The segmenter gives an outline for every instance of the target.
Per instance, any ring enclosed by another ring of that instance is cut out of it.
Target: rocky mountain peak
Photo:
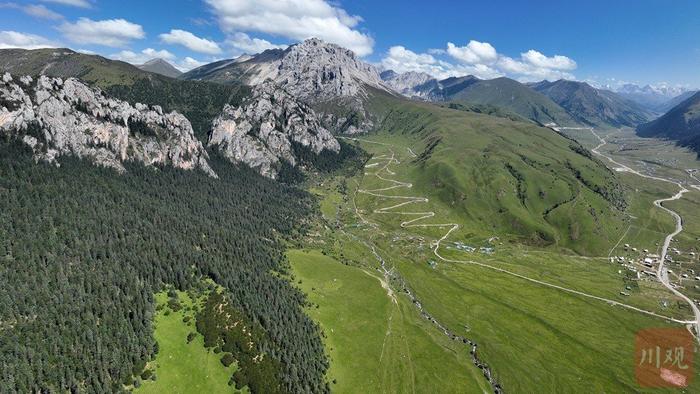
[[[334,44],[326,43],[319,39],[313,38],[291,46],[284,50],[273,50],[264,52],[247,61],[238,63],[248,68],[245,74],[249,75],[247,83],[251,85],[256,85],[270,78],[295,96],[309,102],[319,102],[341,97],[354,97],[364,93],[363,84],[386,90],[386,86],[381,79],[379,72],[375,67],[361,60],[351,51]]]
[[[368,131],[373,125],[371,115],[365,105],[371,89],[393,92],[382,80],[376,67],[365,62],[351,51],[334,44],[327,43],[319,39],[312,38],[284,49],[271,49],[248,58],[220,61],[193,70],[183,75],[182,79],[203,80],[221,83],[239,82],[253,87],[270,79],[298,99],[313,106],[324,115],[323,122],[327,127],[339,132]]]
[[[317,155],[326,150],[336,153],[340,151],[340,144],[321,124],[320,120],[311,108],[280,87],[270,79],[255,86],[251,94],[239,107],[225,106],[220,116],[214,120],[208,145],[220,150],[226,158],[234,162],[246,164],[265,176],[273,178],[277,177],[283,161],[292,166],[299,165],[299,160],[296,155],[297,149],[307,149]]]
[[[170,165],[183,169],[199,169],[216,178],[207,161],[208,157],[201,143],[195,138],[190,122],[178,112],[164,113],[161,107],[130,103],[106,97],[99,89],[90,88],[74,78],[63,79],[42,76],[35,80],[30,77],[22,77],[16,80],[7,72],[0,81],[0,133],[7,134],[21,141],[32,149],[36,158],[58,165],[57,158],[64,155],[71,155],[88,159],[98,165],[113,168],[120,172],[126,171],[123,162],[130,161],[140,162],[146,165]]]

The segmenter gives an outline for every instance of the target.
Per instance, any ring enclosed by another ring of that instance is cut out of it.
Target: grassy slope
[[[700,93],[695,94],[670,110],[666,114],[651,122],[641,125],[637,129],[637,133],[641,136],[648,137],[669,138],[678,142],[682,145],[689,147],[700,155]]]
[[[683,287],[682,291],[692,299],[700,300],[700,282],[694,278],[700,275],[700,191],[695,190],[686,194],[683,199],[676,201],[667,203],[666,206],[680,213],[684,219],[684,231],[676,237],[672,246],[680,250],[682,254],[678,255],[672,252],[675,261],[669,264],[669,268],[675,272],[669,276],[674,283],[680,283]],[[687,275],[687,278],[682,277],[683,274]],[[695,256],[690,255],[691,251]]]
[[[426,309],[454,330],[476,340],[480,344],[481,354],[495,369],[506,390],[514,392],[553,391],[572,391],[587,387],[599,392],[625,392],[638,390],[631,367],[635,332],[641,328],[666,326],[663,320],[610,306],[604,303],[550,289],[499,273],[466,264],[438,263],[438,269],[430,269],[425,263],[434,258],[427,248],[420,249],[413,243],[396,242],[396,236],[421,235],[433,240],[440,235],[440,231],[400,230],[397,220],[388,219],[382,215],[370,215],[371,221],[382,224],[380,233],[359,228],[357,235],[371,238],[386,259],[394,264],[408,281]],[[556,284],[652,309],[660,313],[671,314],[668,310],[659,310],[649,292],[641,293],[634,301],[618,295],[625,282],[616,275],[617,267],[602,259],[588,260],[562,256],[556,253],[526,249],[517,251],[504,244],[504,252],[487,258],[473,253],[461,258],[484,262]],[[389,205],[374,199],[357,197],[359,208],[368,214],[375,207]],[[436,209],[439,218],[450,211],[433,204],[419,209]],[[367,176],[360,180],[362,187],[376,187],[376,182]],[[469,235],[459,232],[449,239],[456,240]],[[380,149],[367,144],[367,149]],[[402,173],[397,171],[397,179],[401,179]],[[515,264],[523,266],[515,270]]]
[[[68,49],[42,49],[34,50],[12,49],[0,50],[0,70],[7,71],[17,75],[36,75],[43,74],[51,76],[64,77],[73,76],[104,89],[114,85],[129,85],[139,78],[146,76],[160,77],[141,70],[130,64],[124,62],[107,59],[100,56],[76,53]]]
[[[654,116],[651,112],[634,102],[626,99],[610,91],[596,89],[584,82],[561,80],[553,82],[544,81],[530,86],[535,90],[547,96],[566,110],[578,121],[584,124],[594,125],[601,127],[611,126],[615,127],[624,126],[634,126],[646,122]]]
[[[405,211],[436,211],[435,217],[424,221],[430,223],[460,222],[461,227],[444,242],[441,254],[454,258],[481,262],[554,284],[623,302],[669,316],[683,317],[688,312],[675,308],[672,295],[650,282],[641,283],[629,298],[619,294],[629,282],[606,257],[630,225],[639,231],[630,231],[627,237],[639,247],[653,249],[673,223],[670,219],[648,205],[665,192],[663,187],[625,176],[618,180],[630,204],[625,212],[610,209],[602,198],[585,187],[558,220],[541,220],[537,212],[543,205],[538,188],[558,179],[568,187],[575,181],[557,167],[562,157],[569,157],[568,141],[549,131],[477,115],[442,112],[427,104],[380,102],[383,118],[393,120],[393,125],[385,121],[378,132],[362,138],[389,143],[401,164],[392,165],[393,178],[414,183],[412,190],[394,189],[388,194],[430,196],[429,203],[408,205]],[[350,238],[335,232],[330,237],[314,242],[335,258],[361,267],[371,263],[373,257],[361,254],[362,242],[372,243],[389,265],[401,275],[429,312],[455,332],[477,341],[480,353],[508,392],[638,392],[633,369],[634,335],[638,329],[669,326],[666,321],[595,300],[534,284],[519,278],[469,264],[438,262],[436,269],[426,263],[434,259],[429,244],[444,235],[445,228],[403,229],[399,224],[406,216],[377,214],[372,211],[399,202],[358,193],[354,200],[361,214],[379,227],[363,225],[355,213],[352,198],[357,188],[374,189],[391,185],[370,175],[362,174],[346,182],[350,189],[344,199],[327,181],[331,197],[323,206],[327,220],[339,219]],[[445,249],[452,240],[480,246],[492,235],[500,236],[493,256]],[[525,207],[517,199],[516,184],[499,165],[508,160],[532,182],[528,183]],[[556,246],[541,247],[520,242],[531,228],[548,230],[559,236]],[[590,179],[614,177],[612,173],[580,155],[569,159]],[[424,164],[416,163],[407,148],[420,155],[435,134],[444,139]],[[549,172],[528,169],[512,157],[517,152],[557,169]],[[590,227],[581,226],[578,241],[570,238],[572,221],[584,222],[591,207],[600,210],[597,219],[589,218]],[[498,218],[504,210],[530,226],[526,231]],[[375,156],[391,154],[388,147],[362,142],[362,146]],[[600,258],[585,258],[566,255],[570,249]],[[660,306],[662,300],[671,301],[671,308]],[[457,189],[467,198],[453,198]],[[366,168],[371,174],[377,167]]]
[[[328,378],[337,382],[331,386],[334,392],[343,393],[370,392],[427,392],[438,387],[444,392],[479,392],[488,388],[479,371],[469,362],[467,347],[452,342],[420,318],[415,308],[404,297],[398,296],[398,304],[393,303],[380,283],[378,272],[345,265],[314,250],[293,250],[288,252],[295,276],[301,280],[300,287],[308,294],[312,303],[320,306],[309,308],[309,314],[320,323],[326,336],[326,345],[332,363]]]
[[[498,235],[535,245],[557,245],[585,254],[601,253],[614,244],[623,230],[623,215],[619,210],[611,208],[611,204],[577,179],[566,163],[570,163],[589,184],[597,185],[621,196],[622,190],[613,174],[601,163],[574,152],[569,146],[575,144],[548,129],[521,122],[440,108],[427,104],[403,102],[378,96],[374,106],[386,116],[380,127],[379,138],[395,139],[399,136],[410,140],[416,154],[420,155],[432,143],[439,141],[426,159],[403,168],[407,177],[416,181],[416,190],[443,203],[445,208],[460,216],[466,227],[477,236],[486,237]]]
[[[497,79],[469,83],[462,90],[455,87],[446,89],[446,99],[454,101],[462,101],[475,104],[490,105],[503,108],[516,113],[526,118],[543,123],[553,122],[569,126],[577,123],[566,111],[553,101],[544,95],[516,81],[506,78],[495,78]]]
[[[135,392],[144,394],[155,393],[232,393],[236,392],[235,388],[228,386],[228,382],[235,369],[235,363],[228,368],[223,366],[220,361],[221,355],[207,350],[204,346],[203,338],[199,333],[192,342],[188,344],[186,338],[191,331],[196,333],[194,311],[185,311],[186,307],[192,307],[200,300],[193,301],[187,293],[178,291],[178,295],[183,308],[177,312],[171,312],[166,316],[167,307],[159,311],[155,318],[155,338],[159,345],[159,352],[155,360],[149,364],[149,368],[155,367],[156,381],[146,381]],[[156,293],[156,301],[158,305],[166,305],[168,298],[166,292]],[[190,316],[191,320],[187,323],[182,322],[185,316]]]

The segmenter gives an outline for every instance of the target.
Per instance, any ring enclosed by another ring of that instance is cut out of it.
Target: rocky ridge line
[[[157,165],[167,165],[186,170],[199,169],[213,177],[218,177],[208,164],[208,156],[201,142],[195,138],[190,122],[181,114],[174,112],[164,114],[161,107],[138,104],[132,105],[123,101],[106,97],[101,90],[89,87],[74,78],[63,79],[41,76],[36,80],[26,76],[16,81],[9,73],[5,73],[0,80],[0,133],[8,134],[20,140],[32,149],[36,159],[60,165],[56,159],[64,154],[88,159],[96,164],[114,169],[121,173],[125,172],[124,162],[135,161],[148,166]]]

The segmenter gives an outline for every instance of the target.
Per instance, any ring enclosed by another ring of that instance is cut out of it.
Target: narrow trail
[[[359,238],[353,234],[342,231],[346,234],[362,243],[370,250],[380,264],[380,271],[384,276],[387,283],[393,280],[418,310],[421,316],[452,340],[460,342],[469,347],[470,360],[474,366],[481,370],[483,375],[495,394],[503,394],[504,390],[490,367],[478,357],[478,347],[477,343],[466,337],[456,334],[450,330],[424,309],[423,305],[409,287],[406,282],[394,268],[388,269],[386,260],[379,254],[374,244]],[[355,202],[356,194],[360,191],[358,182],[358,187],[352,199],[353,206],[355,213],[363,223],[373,227],[378,227],[378,225],[369,221],[362,215]],[[391,157],[385,156],[375,157],[389,160],[381,169],[392,175],[396,175],[388,167],[392,162],[396,162],[393,151]],[[408,183],[384,179],[382,179],[393,184],[385,190],[391,190],[398,187],[413,187]],[[355,138],[340,137],[345,139],[388,146],[390,144]],[[414,201],[408,200],[400,205],[416,202],[427,202],[427,199],[418,198]],[[429,217],[436,215],[432,213],[416,213],[420,216]],[[380,163],[367,164],[365,168],[375,167]],[[414,157],[416,156],[411,149],[407,148],[408,152]],[[382,190],[374,190],[367,193],[375,193]],[[402,226],[411,226],[407,224]]]
[[[610,299],[583,292],[536,279],[501,268],[487,264],[469,260],[462,260],[452,259],[442,256],[439,251],[442,243],[459,227],[459,223],[416,223],[436,216],[434,211],[423,211],[411,212],[396,210],[410,204],[425,203],[429,202],[429,198],[417,196],[407,196],[387,194],[382,193],[401,188],[410,189],[414,186],[410,183],[388,178],[382,175],[383,171],[389,176],[397,175],[390,168],[390,164],[400,164],[390,144],[355,138],[346,139],[387,146],[391,155],[382,155],[373,157],[373,160],[386,161],[376,172],[364,172],[368,176],[374,176],[382,181],[390,183],[388,187],[373,189],[358,189],[357,193],[369,195],[380,198],[403,201],[396,204],[376,209],[372,212],[379,214],[390,214],[406,216],[415,216],[415,218],[401,222],[400,227],[405,228],[449,228],[443,236],[433,243],[433,254],[440,260],[444,262],[474,265],[519,278],[526,281],[572,294],[604,302],[613,306],[617,306],[671,322],[682,324],[698,324],[696,320],[682,320],[663,315]],[[356,212],[364,223],[370,223],[361,214],[355,205]],[[365,168],[376,168],[371,163]]]
[[[691,328],[695,328],[696,338],[700,338],[700,312],[690,299],[670,286],[663,264],[671,241],[683,229],[681,217],[675,212],[663,206],[663,202],[677,200],[689,191],[679,183],[667,179],[645,175],[619,163],[599,152],[600,148],[606,144],[605,140],[598,136],[593,129],[589,129],[601,143],[591,151],[618,166],[617,171],[626,171],[647,178],[679,185],[680,191],[672,197],[655,201],[656,206],[670,213],[676,220],[676,230],[665,239],[660,267],[657,274],[661,283],[671,291],[689,303],[695,316],[695,321],[681,320],[662,315],[613,300],[535,279],[491,265],[468,260],[459,260],[447,258],[440,254],[441,243],[449,238],[451,234],[459,228],[459,223],[427,223],[423,222],[436,216],[435,211],[405,211],[404,208],[412,204],[429,203],[428,197],[387,194],[393,190],[413,188],[413,184],[395,179],[396,173],[391,169],[391,165],[401,165],[391,144],[359,138],[343,138],[387,147],[389,153],[373,157],[371,162],[365,166],[365,176],[373,176],[389,185],[374,189],[363,189],[359,183],[352,200],[353,207],[358,218],[365,224],[376,228],[380,226],[368,220],[356,204],[356,194],[364,194],[383,199],[396,201],[395,204],[374,209],[373,213],[382,215],[389,214],[408,217],[399,225],[403,228],[442,228],[447,230],[443,236],[431,244],[433,254],[443,262],[474,265],[567,293],[604,302],[612,306],[616,306],[657,318],[685,325],[693,335]],[[480,369],[495,393],[504,393],[503,389],[496,379],[491,368],[478,357],[476,343],[469,339],[455,334],[426,311],[400,275],[394,268],[388,269],[387,263],[372,243],[349,234],[370,249],[379,262],[387,284],[393,279],[418,309],[423,317],[431,322],[447,336],[470,346],[471,362]],[[405,148],[412,158],[418,156],[409,148]],[[700,190],[700,185],[693,185],[691,187]],[[689,175],[695,179],[694,174]],[[374,172],[368,171],[375,168]]]
[[[665,182],[678,186],[679,190],[676,194],[671,197],[656,200],[652,203],[657,207],[667,212],[675,219],[676,225],[675,230],[665,238],[661,253],[659,266],[657,272],[657,278],[661,284],[677,296],[689,304],[696,320],[687,322],[694,330],[694,334],[699,344],[700,342],[700,310],[696,304],[687,296],[672,286],[668,278],[668,271],[664,265],[667,257],[670,244],[674,237],[683,231],[683,222],[681,216],[676,212],[662,205],[665,202],[678,200],[686,193],[690,191],[679,182],[672,180],[655,176],[644,174],[616,161],[610,157],[600,152],[599,149],[607,144],[606,140],[599,136],[591,127],[590,131],[600,142],[598,146],[591,151],[606,159],[617,166],[616,170],[620,172],[628,172],[644,178]],[[700,190],[700,185],[691,185],[691,187]],[[690,173],[691,178],[696,179],[694,174]]]
[[[629,232],[629,231],[632,227],[632,225],[629,225],[626,230],[615,245],[611,248],[607,257],[610,258],[613,252],[622,242]]]

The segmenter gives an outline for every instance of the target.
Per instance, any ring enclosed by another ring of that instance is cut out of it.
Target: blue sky
[[[158,55],[185,69],[211,61],[289,44],[313,36],[350,48],[372,63],[399,71],[424,71],[439,77],[472,74],[485,78],[504,75],[525,81],[545,79],[569,78],[616,86],[624,82],[700,86],[700,2],[687,0],[594,0],[580,1],[510,0],[473,1],[317,0],[120,0],[0,0],[0,47],[27,47],[61,46],[137,63]]]

